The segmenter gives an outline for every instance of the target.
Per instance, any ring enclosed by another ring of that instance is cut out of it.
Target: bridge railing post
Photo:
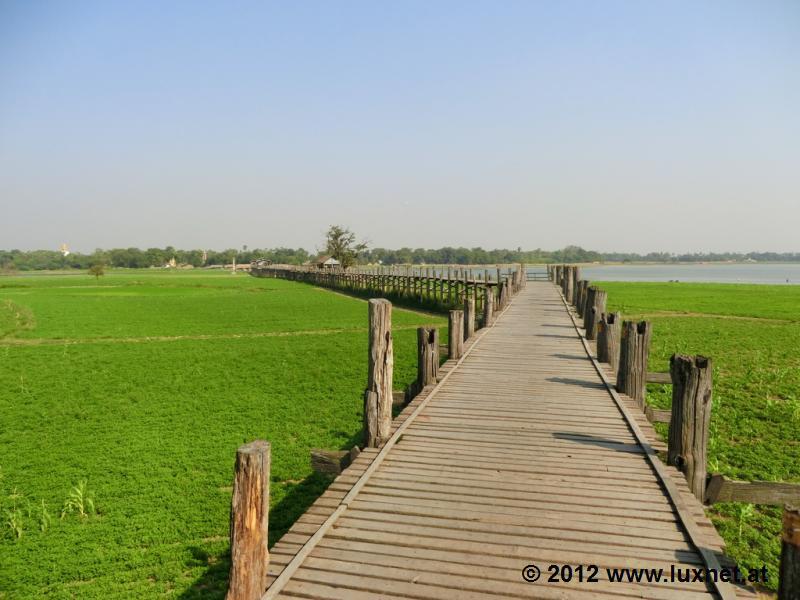
[[[364,409],[365,443],[367,447],[379,447],[389,438],[392,417],[393,381],[393,343],[391,331],[391,303],[385,299],[370,299],[368,304],[369,320],[369,349],[368,382],[364,397]]]
[[[561,286],[563,295],[565,299],[569,303],[571,293],[572,279],[572,273],[573,267],[570,265],[564,265],[564,273],[562,279],[562,284]]]
[[[597,357],[600,362],[608,363],[615,374],[618,370],[620,346],[620,312],[614,312],[612,313],[603,313],[597,324]]]
[[[466,297],[464,303],[464,339],[467,340],[473,336],[475,331],[475,298],[471,297]]]
[[[258,600],[266,590],[268,579],[268,565],[269,561],[268,542],[270,459],[270,442],[258,440],[239,447],[237,451],[234,475],[234,481],[230,515],[230,533],[231,563],[226,600]]]
[[[630,321],[623,321],[620,336],[620,354],[616,385],[618,391],[627,395],[636,400],[640,407],[644,409],[644,400],[647,368],[652,327],[650,322],[642,321],[638,323]]]
[[[800,596],[800,507],[787,505],[784,509],[782,524],[782,546],[779,573],[779,583],[778,600],[798,600]]]
[[[448,358],[456,360],[460,358],[463,354],[464,336],[464,312],[461,310],[452,310],[449,312],[448,335],[448,349],[449,351]]]
[[[594,304],[594,297],[597,291],[596,286],[589,286],[586,290],[586,295],[584,301],[584,306],[582,311],[584,329],[587,333],[591,326],[591,309]]]
[[[487,327],[491,325],[493,320],[493,309],[494,295],[491,287],[487,284],[484,288],[483,317],[483,327]]]
[[[675,354],[670,359],[670,371],[672,382],[672,405],[668,441],[667,462],[683,472],[692,492],[702,503],[705,499],[707,450],[713,391],[712,378],[712,359],[701,356],[690,356]]]
[[[577,266],[573,266],[572,275],[572,292],[568,300],[571,305],[576,306],[577,304],[578,284],[580,280],[580,274],[581,270],[580,266],[575,265]]]
[[[509,294],[508,281],[503,279],[500,284],[499,300],[498,304],[501,311],[507,306],[509,298],[508,299]]]
[[[585,314],[585,310],[588,293],[589,284],[589,280],[580,280],[579,283],[579,296],[577,301],[576,310],[579,317],[583,318]]]
[[[584,318],[586,334],[586,339],[592,340],[596,339],[598,323],[602,315],[606,310],[607,292],[599,288],[595,288],[591,306],[587,306],[587,313]]]
[[[439,364],[439,332],[437,328],[421,327],[417,329],[417,345],[418,353],[417,376],[417,382],[418,390],[421,391],[425,386],[437,383]]]

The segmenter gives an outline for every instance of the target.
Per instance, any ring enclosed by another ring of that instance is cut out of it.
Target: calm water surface
[[[650,281],[654,282],[665,281],[696,282],[773,284],[800,284],[800,263],[789,263],[785,264],[713,264],[679,265],[590,265],[582,266],[582,277],[593,281]]]

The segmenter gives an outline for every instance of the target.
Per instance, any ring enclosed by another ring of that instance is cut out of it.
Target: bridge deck
[[[458,365],[449,362],[438,385],[420,394],[395,422],[396,434],[383,450],[366,450],[273,548],[269,562],[273,581],[264,598],[348,598],[486,599],[504,597],[543,598],[647,598],[686,600],[717,597],[717,592],[700,582],[647,584],[611,583],[606,578],[606,567],[697,568],[704,564],[698,546],[718,553],[722,543],[678,473],[667,473],[680,498],[673,500],[646,456],[653,448],[640,442],[590,360],[557,289],[551,284],[530,282],[491,328],[478,332]],[[549,565],[598,565],[598,582],[547,582]],[[543,575],[537,583],[525,583],[520,572],[528,563],[540,566]],[[637,415],[639,431],[653,434]],[[693,522],[687,531],[686,514]],[[675,502],[683,507],[682,519]]]

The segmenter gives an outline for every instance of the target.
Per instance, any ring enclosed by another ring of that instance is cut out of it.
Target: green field
[[[709,451],[709,469],[737,479],[800,482],[800,302],[800,286],[661,283],[638,283],[600,282],[594,284],[608,291],[608,307],[623,312],[624,318],[645,318],[652,321],[654,330],[651,353],[651,370],[668,371],[670,357],[674,352],[711,356],[714,361],[714,393]],[[749,568],[768,564],[770,574],[777,574],[780,546],[780,508],[721,502],[709,509],[709,514],[727,543],[728,553]],[[647,402],[657,407],[668,408],[671,402],[671,387],[650,385]],[[659,425],[661,434],[666,435],[666,429]],[[770,588],[777,587],[773,578]]]
[[[302,284],[223,273],[134,271],[111,273],[98,281],[85,275],[35,275],[0,279],[0,598],[119,598],[123,597],[220,598],[225,594],[228,567],[228,515],[235,450],[242,442],[264,437],[273,443],[270,537],[275,541],[328,484],[309,470],[310,447],[347,448],[357,442],[361,426],[361,393],[366,381],[366,302]],[[672,352],[706,354],[715,360],[715,388],[709,468],[741,480],[800,481],[800,286],[600,283],[609,293],[609,306],[630,318],[648,318],[655,324],[650,368],[665,371]],[[743,566],[767,566],[776,574],[779,551],[780,508],[721,503],[709,511],[733,555]],[[409,383],[415,375],[415,327],[422,324],[447,325],[442,318],[395,309],[395,389]],[[86,479],[97,514],[59,516],[73,486]],[[670,388],[650,385],[648,401],[656,407],[669,407]]]
[[[0,598],[66,598],[223,597],[227,583],[228,519],[235,448],[257,437],[272,441],[271,540],[277,539],[327,485],[326,479],[311,474],[309,448],[348,448],[361,439],[361,398],[367,374],[367,309],[366,302],[302,284],[223,273],[132,271],[110,273],[98,281],[85,275],[0,277],[0,588]],[[394,311],[395,389],[410,383],[416,374],[415,327],[425,324],[447,325],[438,317],[398,309]],[[81,480],[86,480],[97,513],[83,518],[74,512],[59,518],[71,490]]]

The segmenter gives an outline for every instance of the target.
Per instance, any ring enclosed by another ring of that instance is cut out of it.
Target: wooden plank
[[[671,385],[672,381],[671,376],[669,372],[647,372],[646,377],[646,383],[661,384],[667,384]]]
[[[459,497],[458,501],[411,496],[401,497],[377,494],[364,493],[360,495],[360,501],[376,504],[399,504],[403,506],[442,509],[450,508],[454,510],[486,514],[507,515],[518,517],[534,517],[544,514],[560,520],[570,519],[585,520],[595,519],[599,522],[650,528],[674,529],[677,520],[669,513],[652,513],[642,514],[610,509],[599,511],[589,507],[566,506],[560,503],[531,502],[526,506],[512,506],[469,501]]]
[[[356,586],[383,596],[385,590],[411,598],[451,600],[454,596],[471,600],[484,600],[488,598],[530,597],[532,587],[523,581],[519,572],[512,580],[489,580],[441,571],[420,570],[382,564],[369,564],[312,557],[308,569],[302,576],[316,582],[323,581],[328,584],[345,587]],[[602,591],[570,586],[561,586],[570,588],[569,595],[577,599],[618,600],[619,596],[608,586]],[[564,598],[564,593],[555,586],[536,585],[536,597],[545,600]]]
[[[358,563],[365,554],[370,556],[374,564],[412,569],[416,572],[438,572],[490,581],[514,582],[519,580],[520,575],[519,562],[502,558],[489,558],[485,564],[469,564],[470,556],[451,552],[398,548],[381,545],[348,542],[342,545],[324,545],[314,552],[315,557],[347,561]],[[644,586],[614,583],[610,587],[603,572],[602,579],[588,589],[587,583],[558,584],[551,587],[558,588],[582,588],[588,592],[616,592],[624,596],[641,597]],[[651,586],[653,595],[648,597],[661,600],[683,600],[683,598],[707,598],[707,595],[696,592],[700,588],[696,585],[677,590],[662,586]],[[531,592],[529,584],[522,592]]]
[[[652,406],[647,405],[645,409],[645,413],[647,420],[651,423],[670,423],[671,417],[671,411],[669,410],[654,409]]]
[[[536,518],[532,520],[510,524],[496,520],[489,522],[478,519],[464,519],[459,515],[449,515],[445,512],[425,514],[411,514],[402,510],[375,510],[353,509],[348,512],[348,517],[401,525],[410,524],[441,528],[445,528],[484,533],[501,533],[562,540],[583,541],[633,547],[669,549],[676,550],[689,548],[688,540],[679,532],[665,533],[655,537],[652,530],[630,527],[622,529],[610,526],[583,525],[571,528],[554,522]]]
[[[337,527],[328,534],[327,538],[388,544],[394,546],[426,548],[444,550],[452,550],[475,554],[480,556],[487,555],[513,557],[526,561],[562,564],[595,564],[604,568],[650,568],[667,567],[672,564],[696,568],[700,561],[696,553],[691,553],[690,562],[685,561],[682,556],[659,559],[641,559],[636,557],[599,554],[592,549],[587,551],[573,550],[564,550],[536,547],[509,546],[503,543],[481,541],[457,540],[437,536],[366,530],[347,527]]]
[[[403,444],[395,456],[402,458],[408,453],[416,457],[432,458],[436,460],[440,457],[447,460],[455,457],[466,460],[479,467],[486,465],[490,468],[496,468],[498,461],[498,454],[470,452],[460,448],[427,448],[423,446],[415,446],[411,444]],[[587,458],[581,461],[580,455],[573,456],[567,455],[561,457],[542,454],[532,461],[530,457],[508,455],[502,459],[502,465],[517,467],[528,467],[534,462],[538,465],[550,465],[566,467],[574,469],[589,469],[594,470],[598,468],[597,463]],[[626,459],[610,460],[603,464],[603,470],[609,472],[642,473],[649,477],[651,472],[647,463],[642,459],[637,459],[630,457]]]
[[[339,522],[336,533],[338,535],[348,529],[370,532],[383,532],[389,535],[401,530],[404,535],[418,536],[421,545],[427,544],[425,538],[432,538],[451,541],[456,545],[466,542],[472,542],[525,548],[530,551],[545,550],[586,553],[599,557],[634,557],[655,561],[668,562],[674,559],[694,564],[700,564],[696,554],[687,544],[671,548],[637,547],[609,542],[610,536],[606,536],[606,541],[595,541],[588,537],[581,540],[571,539],[555,534],[546,536],[537,531],[530,531],[523,536],[519,532],[473,531],[456,527],[413,523],[407,518],[398,523],[388,519],[378,520],[361,519],[356,515],[343,517]]]
[[[720,474],[713,474],[710,479],[706,491],[705,503],[710,504],[721,502],[744,502],[756,504],[780,505],[789,504],[800,504],[800,484],[762,481],[747,482],[731,480]]]

